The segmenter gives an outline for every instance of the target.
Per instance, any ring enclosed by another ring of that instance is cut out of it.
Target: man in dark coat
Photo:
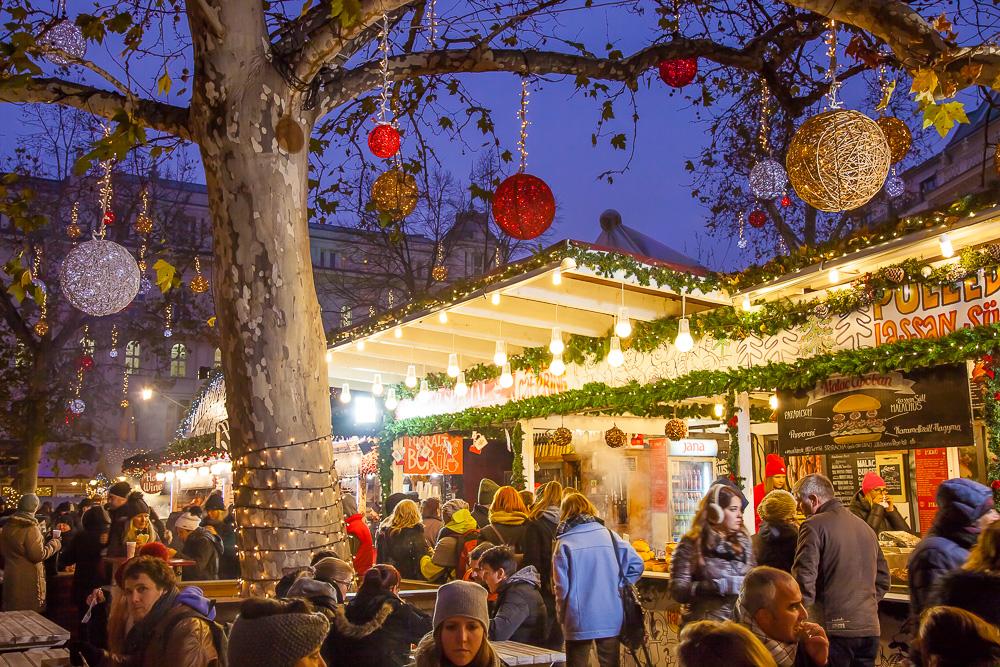
[[[208,528],[201,526],[197,518],[189,514],[184,514],[176,519],[175,526],[179,538],[183,541],[183,550],[178,556],[195,561],[195,565],[183,568],[182,579],[186,581],[193,581],[214,580],[218,579],[220,559],[223,553],[223,547],[221,539]]]
[[[968,479],[957,478],[944,481],[938,488],[936,495],[938,510],[930,529],[911,554],[908,561],[908,573],[912,616],[919,616],[928,605],[932,587],[942,575],[963,565],[983,528],[999,518],[993,506],[993,493],[988,487]]]
[[[834,665],[873,666],[878,652],[880,632],[878,603],[889,590],[890,578],[887,564],[875,535],[867,524],[847,510],[835,496],[832,482],[821,474],[810,474],[796,483],[794,495],[807,518],[800,527],[796,552],[791,574],[798,582],[806,607],[813,606],[830,641],[830,663]]]
[[[202,526],[212,528],[223,544],[223,553],[220,560],[219,569],[219,579],[233,579],[239,577],[239,564],[237,552],[235,528],[227,519],[227,512],[221,492],[215,491],[207,499],[204,506],[206,516],[202,520]]]
[[[888,493],[886,483],[880,476],[873,472],[868,472],[863,478],[861,487],[852,500],[850,507],[851,512],[863,520],[875,531],[876,535],[884,531],[899,531],[910,532],[909,527],[899,511],[894,505],[891,497]]]
[[[490,620],[489,637],[491,641],[513,641],[543,647],[548,635],[548,617],[546,608],[540,592],[540,577],[534,566],[528,566],[518,571],[513,550],[505,545],[488,549],[480,560],[479,566],[482,580],[493,594],[497,595],[494,612]]]
[[[109,544],[118,544],[124,541],[122,537],[126,529],[129,518],[128,514],[127,501],[131,491],[131,487],[128,482],[120,481],[110,486],[105,506],[111,521],[110,532],[108,540]]]

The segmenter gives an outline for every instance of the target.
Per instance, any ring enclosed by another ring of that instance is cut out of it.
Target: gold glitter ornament
[[[34,330],[36,334],[40,337],[44,337],[48,333],[50,328],[45,319],[40,319],[34,326]]]
[[[572,440],[572,432],[567,427],[559,427],[552,433],[552,443],[560,447],[565,447],[571,444]]]
[[[797,195],[816,209],[828,212],[836,212],[855,209],[871,200],[882,188],[890,168],[890,150],[884,134],[875,122],[858,111],[838,109],[822,113],[807,120],[798,130],[790,143],[786,158],[786,166],[790,181]]]
[[[665,427],[665,434],[668,439],[674,441],[680,440],[684,438],[688,435],[688,428],[686,423],[683,419],[673,418],[668,420]]]
[[[76,223],[72,223],[66,227],[66,232],[69,239],[74,240],[78,239],[82,234],[82,230],[80,226]]]
[[[201,274],[200,257],[195,257],[195,264],[196,276],[190,281],[189,286],[192,292],[199,294],[207,292],[210,287],[209,281]]]
[[[153,226],[153,221],[148,215],[140,214],[136,219],[134,226],[135,231],[139,234],[146,235],[152,232]]]
[[[911,145],[912,139],[911,132],[905,123],[899,119],[891,116],[883,116],[874,121],[882,130],[890,151],[890,161],[894,164],[900,162],[907,154]]]
[[[432,270],[432,278],[436,281],[443,281],[447,279],[448,275],[448,271],[447,267],[443,266],[435,266]]]
[[[416,182],[413,176],[398,169],[392,169],[382,174],[374,183],[371,190],[371,196],[376,210],[389,216],[392,221],[400,221],[413,212],[418,200],[418,190]]]
[[[627,443],[627,439],[625,433],[615,425],[610,429],[605,432],[605,440],[607,445],[612,448],[619,448],[624,447]]]

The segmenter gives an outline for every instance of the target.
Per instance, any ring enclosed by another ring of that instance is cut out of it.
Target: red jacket
[[[355,539],[358,548],[353,557],[353,565],[356,573],[359,578],[363,576],[367,570],[371,568],[375,561],[375,552],[371,533],[360,512],[345,518],[347,534]]]

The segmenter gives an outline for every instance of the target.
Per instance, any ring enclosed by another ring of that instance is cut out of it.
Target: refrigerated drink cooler
[[[670,541],[678,542],[690,528],[701,500],[708,491],[717,475],[715,457],[671,457],[669,461],[670,487]]]

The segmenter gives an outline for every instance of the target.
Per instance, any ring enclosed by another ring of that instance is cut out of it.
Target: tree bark
[[[31,375],[24,400],[25,405],[23,430],[21,436],[21,454],[18,461],[18,485],[20,493],[32,493],[36,491],[42,449],[48,438],[50,421],[52,417],[49,413],[50,407],[48,396],[51,369],[49,361],[50,357],[43,343],[33,351]]]
[[[346,556],[339,488],[330,445],[331,413],[325,358],[325,338],[312,271],[307,220],[307,140],[312,129],[301,118],[302,95],[283,80],[262,45],[263,20],[258,3],[219,2],[219,19],[226,28],[224,41],[204,29],[194,29],[197,76],[192,103],[192,124],[203,160],[214,234],[214,297],[226,383],[243,595],[268,594],[287,567],[307,565],[314,550],[331,547]]]

